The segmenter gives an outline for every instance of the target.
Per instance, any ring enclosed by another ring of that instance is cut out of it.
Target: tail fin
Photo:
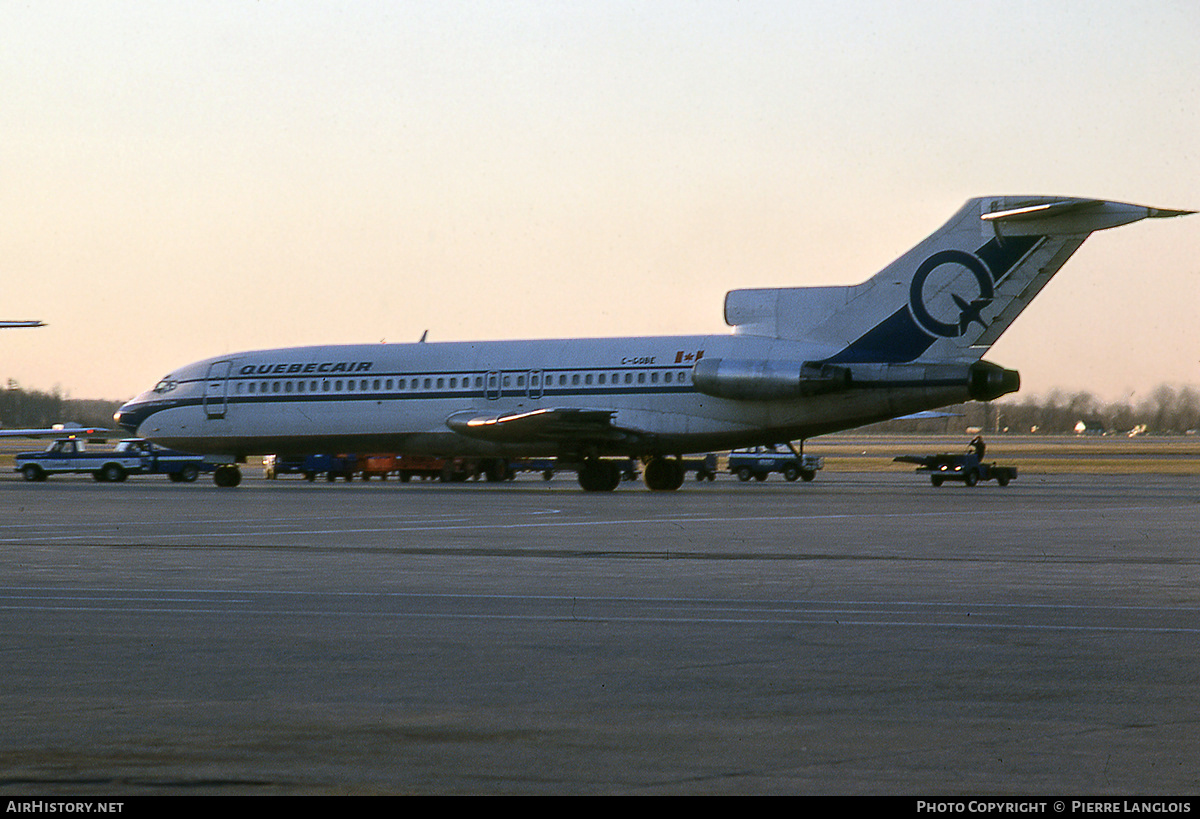
[[[976,360],[998,338],[1092,232],[1150,218],[1185,215],[1193,211],[1164,210],[1102,200],[1054,197],[990,197],[969,200],[945,225],[868,281],[855,286],[730,291],[726,296],[725,317],[736,333],[816,342],[829,348],[828,362],[872,362],[897,363],[919,360]]]

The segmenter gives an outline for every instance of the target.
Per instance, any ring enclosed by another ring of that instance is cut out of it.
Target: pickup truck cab
[[[174,482],[193,482],[202,471],[211,471],[212,466],[205,464],[202,457],[163,448],[142,439],[125,439],[112,450],[89,450],[84,439],[70,438],[56,440],[43,451],[21,453],[15,456],[14,467],[29,482],[43,481],[52,474],[91,474],[95,480],[103,482],[121,482],[130,474],[166,474]]]
[[[728,470],[742,481],[749,481],[752,477],[759,481],[765,481],[772,472],[780,472],[787,481],[795,481],[798,477],[807,482],[814,479],[817,471],[823,468],[823,458],[811,455],[799,457],[789,449],[776,446],[761,446],[750,448],[733,450],[728,457]]]

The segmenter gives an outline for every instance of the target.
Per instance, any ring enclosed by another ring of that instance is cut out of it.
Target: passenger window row
[[[452,376],[358,379],[279,379],[236,381],[234,389],[235,394],[386,392],[416,392],[434,390],[484,390],[485,379],[483,375]],[[602,386],[684,384],[687,378],[687,371],[658,370],[640,371],[547,374],[543,384],[539,373],[502,374],[502,388],[527,388],[527,377],[529,388],[579,386]]]

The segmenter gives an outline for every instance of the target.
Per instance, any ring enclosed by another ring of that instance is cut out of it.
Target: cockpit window
[[[161,394],[169,392],[175,389],[178,383],[169,377],[162,379],[153,389],[153,392]]]

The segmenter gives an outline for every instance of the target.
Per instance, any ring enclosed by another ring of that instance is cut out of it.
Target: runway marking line
[[[157,532],[152,536],[157,540],[170,540],[184,538],[221,538],[272,535],[313,535],[421,532],[432,529],[460,531],[487,531],[550,528],[587,528],[598,527],[729,523],[747,524],[876,519],[923,519],[949,517],[960,519],[965,515],[980,517],[991,515],[1012,516],[1013,510],[992,508],[985,510],[951,510],[932,512],[803,514],[794,515],[734,516],[677,516],[657,518],[652,517],[592,520],[537,521],[510,523],[476,523],[446,527],[448,522],[470,519],[461,517],[432,520],[427,524],[393,526],[273,529],[267,528],[219,532],[210,531],[173,533]],[[130,533],[108,534],[92,531],[85,534],[67,535],[44,535],[34,538],[8,536],[0,538],[0,543],[53,542],[86,540],[101,541],[115,538],[130,539]],[[1163,506],[1148,506],[1104,507],[1103,513],[1200,511],[1198,505]],[[1048,507],[1038,511],[1058,516],[1078,513],[1095,514],[1095,507],[1065,508]],[[105,522],[105,527],[163,526],[161,521]],[[43,528],[34,524],[5,525],[0,528]],[[271,525],[295,521],[287,519],[273,519],[267,522]],[[72,526],[96,528],[96,523],[80,523]],[[245,523],[216,519],[209,523]],[[1029,517],[1031,510],[1022,510],[1023,517]]]
[[[1086,613],[1196,614],[1200,609],[1153,606],[1085,606],[1066,604],[963,603],[900,601],[740,601],[727,599],[604,597],[563,595],[423,594],[388,592],[320,592],[257,590],[198,590],[112,589],[88,595],[88,589],[23,586],[0,588],[0,600],[15,601],[8,605],[0,603],[0,611],[149,614],[170,615],[206,614],[271,617],[375,618],[598,623],[700,623],[738,625],[817,626],[891,628],[978,629],[1161,634],[1200,634],[1200,627],[1066,623],[995,622],[997,615],[1016,616],[1027,611]],[[262,607],[262,596],[383,598],[430,602],[526,602],[570,605],[569,612],[502,612],[341,610],[326,608]],[[700,610],[690,616],[578,613],[578,604],[619,606],[632,604],[669,611],[682,606]],[[959,621],[913,619],[911,615],[922,609],[974,619]],[[66,601],[117,603],[137,602],[142,605],[67,605]],[[179,603],[206,603],[205,595],[231,595],[225,599],[207,599],[210,605],[179,607]],[[24,601],[64,601],[60,604],[35,605]],[[900,616],[883,619],[868,617],[888,613]],[[725,617],[705,614],[716,611],[729,612]],[[157,596],[136,596],[142,591]],[[169,596],[174,591],[189,596]],[[30,593],[39,591],[52,592],[46,595]]]

